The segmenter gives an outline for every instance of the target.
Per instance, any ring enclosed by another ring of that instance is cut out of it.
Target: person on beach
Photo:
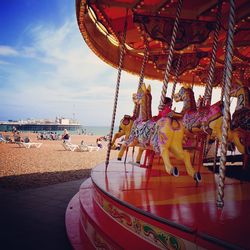
[[[15,135],[17,132],[17,130],[15,126],[13,126],[12,133],[13,131],[13,135]]]
[[[102,148],[102,143],[100,138],[97,138],[96,143],[99,148]]]
[[[22,139],[19,131],[17,131],[14,136],[14,142],[17,143],[24,142],[23,139]]]
[[[62,138],[64,143],[69,142],[70,138],[69,131],[68,133],[67,129],[64,129],[64,134],[63,132]]]

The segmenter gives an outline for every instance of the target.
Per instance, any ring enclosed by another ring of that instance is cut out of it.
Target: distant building
[[[56,117],[55,121],[54,121],[47,119],[31,119],[15,121],[11,120],[7,121],[0,121],[0,131],[12,131],[14,126],[17,130],[22,131],[62,131],[66,129],[70,131],[78,131],[82,129],[83,127],[77,120],[73,119],[64,118],[60,118]]]

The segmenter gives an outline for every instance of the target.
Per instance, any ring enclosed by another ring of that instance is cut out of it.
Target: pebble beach
[[[22,133],[22,137],[28,136],[31,140],[31,142],[38,142],[42,143],[41,148],[24,148],[14,143],[0,143],[0,188],[19,190],[44,186],[74,180],[83,179],[89,176],[92,168],[98,164],[104,162],[106,158],[107,146],[107,142],[103,142],[104,148],[98,151],[86,152],[78,152],[66,151],[63,146],[61,140],[37,140],[37,135],[33,133]],[[96,145],[96,139],[100,136],[90,135],[71,135],[71,143],[76,144],[80,144],[82,140],[89,145]],[[115,159],[119,151],[111,151],[110,159]]]

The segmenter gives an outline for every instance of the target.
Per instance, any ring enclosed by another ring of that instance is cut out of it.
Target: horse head
[[[143,120],[146,120],[151,119],[152,115],[151,110],[151,105],[152,99],[151,90],[151,86],[146,87],[145,83],[143,83],[136,93],[133,94],[133,100],[136,105],[140,105],[139,117]]]
[[[179,91],[179,92],[174,95],[174,100],[177,102],[183,101],[184,103],[183,107],[182,112],[183,113],[188,110],[196,110],[196,105],[194,96],[194,92],[193,92],[192,88],[183,86]]]
[[[237,84],[233,84],[232,87],[230,95],[237,98],[237,101],[235,110],[232,116],[231,128],[234,129],[240,128],[244,130],[249,130],[250,128],[250,91],[248,87],[243,85],[240,81],[237,81]]]
[[[147,85],[149,86],[147,88],[145,84],[146,83],[142,84],[141,88],[145,96],[150,95],[151,95],[151,85]]]
[[[250,91],[248,87],[246,86],[233,84],[232,87],[230,94],[231,97],[236,97],[237,99],[236,109],[234,110],[241,110],[239,109],[245,108],[250,109]]]
[[[177,102],[184,101],[185,96],[184,98],[186,92],[184,87],[181,87],[181,88],[178,93],[174,94],[174,100]]]

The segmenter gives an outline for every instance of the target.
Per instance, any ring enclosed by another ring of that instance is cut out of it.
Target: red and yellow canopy
[[[168,56],[168,52],[176,13],[177,0],[117,0],[113,1],[107,0],[76,0],[76,11],[78,24],[83,37],[88,45],[102,60],[115,67],[118,67],[119,61],[119,45],[121,42],[124,31],[124,24],[126,19],[127,24],[126,39],[126,51],[124,59],[123,69],[131,73],[140,74],[146,42],[148,40],[149,58],[145,68],[145,77],[154,79],[163,80]],[[212,51],[213,39],[216,24],[217,6],[217,1],[184,0],[183,6],[181,11],[180,22],[175,45],[170,80],[174,77],[176,65],[180,54],[181,54],[180,76],[179,79],[182,82],[204,85],[206,81]],[[236,7],[234,45],[233,70],[233,78],[241,80],[246,85],[250,86],[250,2],[247,0],[235,0]],[[225,0],[222,4],[222,22],[219,34],[219,40],[216,61],[215,80],[214,85],[220,84],[222,78],[225,56],[225,47],[227,34],[229,9],[229,2]]]

